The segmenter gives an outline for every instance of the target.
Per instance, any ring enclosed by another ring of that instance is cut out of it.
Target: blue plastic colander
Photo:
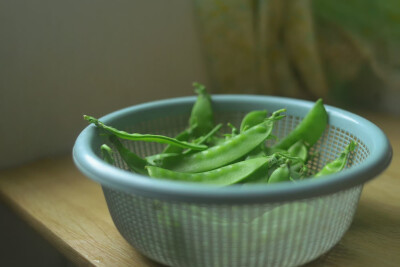
[[[100,158],[100,146],[105,142],[96,126],[90,125],[84,129],[77,139],[73,151],[74,162],[83,174],[102,185],[109,210],[115,224],[122,236],[136,249],[153,260],[171,266],[209,267],[214,266],[245,267],[258,266],[298,266],[315,259],[330,249],[339,241],[351,224],[364,183],[377,176],[389,165],[392,155],[391,146],[386,136],[376,125],[361,117],[341,109],[325,105],[329,118],[329,124],[323,136],[310,152],[319,151],[319,156],[313,158],[309,165],[311,172],[317,172],[326,162],[335,158],[352,139],[359,144],[349,161],[348,167],[344,171],[319,179],[308,179],[296,183],[286,182],[274,184],[235,185],[223,188],[216,188],[208,185],[155,179],[129,172],[124,162],[119,157],[113,167]],[[129,107],[104,116],[100,120],[119,129],[131,132],[160,134],[174,136],[186,127],[195,97],[183,97],[152,102]],[[247,112],[258,109],[275,110],[285,108],[287,117],[275,123],[273,132],[278,138],[286,135],[295,127],[313,106],[312,102],[287,98],[245,95],[213,95],[212,99],[217,121],[239,125],[242,118]],[[142,157],[161,152],[163,146],[155,143],[129,142],[127,146]]]

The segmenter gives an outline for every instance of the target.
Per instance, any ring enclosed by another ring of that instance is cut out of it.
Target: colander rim
[[[331,194],[357,186],[359,186],[372,179],[385,170],[392,160],[392,149],[389,141],[384,132],[376,125],[363,117],[337,107],[325,105],[329,118],[334,117],[345,120],[365,130],[371,138],[372,144],[371,155],[362,162],[357,165],[338,173],[327,176],[323,179],[306,179],[298,183],[285,182],[274,184],[249,184],[245,186],[234,185],[222,188],[218,188],[208,185],[193,183],[154,179],[118,168],[106,163],[98,156],[90,145],[94,138],[98,138],[96,126],[90,125],[84,128],[77,138],[73,148],[73,160],[77,167],[84,175],[106,187],[132,194],[174,201],[221,204],[242,204],[279,202],[297,200]],[[240,101],[263,101],[283,105],[288,104],[311,108],[314,102],[284,97],[241,94],[237,95],[219,95],[215,94],[211,96],[215,103],[228,103]],[[131,106],[109,113],[99,119],[106,123],[113,121],[124,115],[143,110],[147,110],[164,105],[174,105],[182,103],[192,103],[197,99],[193,96],[158,100]]]

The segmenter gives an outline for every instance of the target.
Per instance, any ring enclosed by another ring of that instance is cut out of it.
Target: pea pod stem
[[[187,148],[195,150],[203,150],[208,147],[205,145],[200,145],[189,143],[185,141],[180,141],[174,138],[169,137],[160,135],[145,134],[133,133],[128,133],[124,131],[118,130],[110,126],[106,125],[97,119],[90,116],[84,115],[84,119],[94,124],[98,127],[103,129],[112,134],[118,137],[123,139],[136,141],[155,142],[164,144],[168,144],[184,148]]]
[[[200,145],[205,143],[209,138],[213,136],[221,129],[222,125],[222,123],[220,123],[214,127],[211,131],[204,136],[200,137],[195,143],[195,144]],[[193,149],[189,149],[187,150],[186,150],[181,154],[185,155],[191,152],[192,150]]]

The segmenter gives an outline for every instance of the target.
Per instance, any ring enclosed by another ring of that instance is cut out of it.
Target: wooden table
[[[0,201],[4,201],[27,222],[68,258],[79,266],[160,266],[141,255],[134,249],[120,236],[111,219],[100,186],[83,176],[72,163],[72,158],[68,156],[54,159],[44,159],[21,167],[0,171]],[[353,224],[342,240],[329,252],[306,266],[400,266],[400,157],[396,152],[400,151],[400,117],[373,115],[366,115],[370,120],[374,122],[385,131],[391,141],[395,153],[390,167],[380,176],[365,186]]]

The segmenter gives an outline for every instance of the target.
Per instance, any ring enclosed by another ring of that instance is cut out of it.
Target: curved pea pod
[[[212,130],[214,126],[214,118],[211,99],[210,95],[205,91],[205,86],[198,83],[193,83],[194,88],[195,86],[195,91],[198,95],[196,102],[193,106],[189,120],[189,124],[192,129],[195,124],[196,126],[193,132],[195,138],[206,134]]]
[[[114,164],[113,152],[111,148],[108,145],[104,144],[101,147],[101,151],[102,157],[106,162],[112,165]]]
[[[288,152],[291,156],[300,158],[303,162],[306,162],[308,157],[308,149],[307,147],[302,140],[299,140],[291,146],[289,147]]]
[[[301,139],[291,146],[288,150],[289,155],[298,159],[299,160],[291,160],[290,165],[289,163],[290,175],[294,180],[297,180],[302,179],[306,172],[306,164],[308,157],[308,148]]]
[[[256,158],[258,159],[253,159],[239,162],[216,169],[210,171],[199,173],[186,173],[173,171],[159,167],[151,166],[146,167],[150,176],[156,178],[161,178],[179,181],[195,182],[211,184],[221,186],[225,186],[237,183],[245,179],[255,171],[264,165],[268,162],[268,158]]]
[[[327,175],[339,172],[339,171],[343,170],[346,165],[349,156],[351,152],[355,150],[357,144],[355,141],[351,140],[347,147],[340,153],[339,157],[325,165],[319,172],[314,175],[314,178],[318,178]]]
[[[290,181],[290,171],[287,163],[283,164],[273,171],[268,180],[268,183],[275,183],[287,181]]]
[[[109,138],[110,142],[114,145],[121,157],[125,162],[128,166],[131,171],[142,174],[147,175],[147,170],[146,172],[145,166],[149,163],[144,159],[140,157],[125,147],[123,145],[118,139],[116,136],[110,136]]]
[[[178,140],[170,137],[159,135],[145,134],[133,133],[129,133],[114,128],[106,125],[97,119],[90,116],[84,115],[84,119],[94,124],[98,127],[104,130],[110,134],[112,134],[122,139],[130,140],[135,141],[156,142],[164,144],[169,144],[180,147],[185,148],[189,148],[195,150],[203,150],[208,147],[204,145],[199,145]]]
[[[248,113],[245,116],[242,120],[240,128],[240,132],[242,132],[256,125],[261,123],[266,119],[267,115],[267,110],[256,110]]]
[[[188,155],[165,161],[165,165],[162,167],[179,172],[188,172],[192,173],[208,171],[218,168],[233,162],[246,155],[256,147],[266,140],[271,132],[275,121],[284,117],[280,113],[285,111],[284,109],[276,112],[269,118],[263,122],[251,128],[246,131],[227,140],[218,145],[209,148],[205,150]]]
[[[275,148],[282,149],[287,149],[301,139],[305,143],[310,147],[314,145],[322,135],[327,126],[328,120],[328,115],[323,104],[322,99],[318,99],[311,110],[307,114],[297,127],[273,147]]]

